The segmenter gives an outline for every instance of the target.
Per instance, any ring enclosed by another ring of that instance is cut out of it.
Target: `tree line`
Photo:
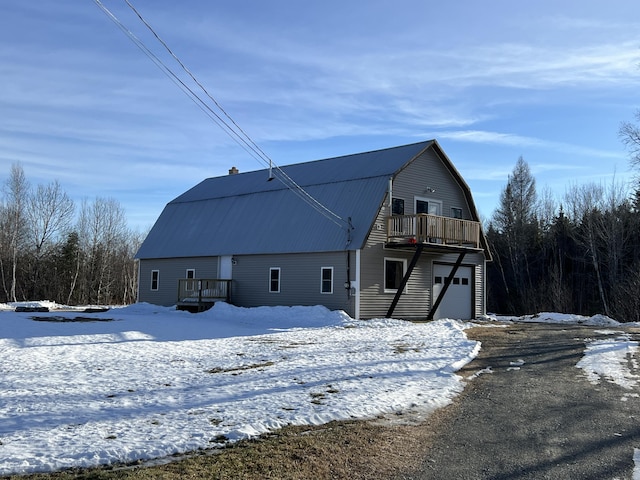
[[[640,178],[633,186],[615,182],[569,186],[563,199],[556,201],[547,189],[539,195],[534,178],[525,159],[519,158],[501,193],[499,205],[484,228],[493,258],[487,269],[487,297],[489,311],[507,314],[522,314],[550,311],[585,314],[603,313],[621,321],[640,321]],[[40,299],[50,300],[62,304],[130,304],[137,299],[137,269],[133,258],[144,237],[128,228],[123,208],[115,199],[99,197],[76,205],[57,181],[31,186],[20,164],[13,164],[8,178],[0,188],[0,302]],[[632,166],[640,173],[640,126],[624,121],[620,129],[621,140],[629,148]],[[635,118],[640,122],[640,110]]]
[[[493,258],[487,269],[488,291],[488,308],[495,312],[521,315],[545,311],[552,311],[590,315],[602,313],[624,322],[640,321],[640,181],[628,186],[613,179],[608,183],[595,183],[568,186],[565,196],[557,202],[548,191],[539,194],[528,164],[520,157],[517,162],[501,194],[498,206],[487,225],[486,232]],[[640,136],[637,126],[625,122],[620,131],[622,139],[631,149],[633,166],[640,169]]]
[[[68,305],[85,304],[127,304],[135,301],[137,293],[137,273],[133,259],[142,239],[141,235],[128,228],[123,207],[114,199],[97,197],[93,201],[85,200],[77,206],[57,181],[31,186],[21,165],[14,164],[0,191],[0,302],[12,302],[24,300],[49,300]]]

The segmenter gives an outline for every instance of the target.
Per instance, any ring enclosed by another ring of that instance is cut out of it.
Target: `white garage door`
[[[460,266],[457,271],[438,308],[435,313],[434,319],[443,318],[447,318],[468,320],[472,318],[473,292],[472,267],[468,267]],[[433,303],[435,301],[442,290],[446,279],[451,272],[453,266],[449,265],[434,264],[434,271],[433,294]]]

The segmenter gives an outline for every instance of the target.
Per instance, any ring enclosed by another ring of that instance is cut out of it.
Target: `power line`
[[[224,121],[218,114],[214,111],[161,60],[152,51],[148,49],[140,39],[132,32],[113,14],[98,0],[93,0],[103,11],[138,48],[149,57],[156,66],[179,88],[208,116],[226,133],[235,141],[238,142],[238,138],[234,138],[235,133]],[[242,143],[238,143],[251,155],[256,155]]]
[[[98,6],[136,45],[159,68],[211,119],[237,143],[255,159],[269,168],[270,172],[275,168],[273,175],[277,179],[291,191],[321,214],[334,223],[349,232],[352,228],[348,222],[317,200],[299,185],[280,168],[272,160],[233,119],[178,57],[131,3],[129,0],[124,1],[157,40],[203,92],[221,113],[230,123],[215,111],[188,86],[160,59],[150,50],[111,12],[98,0],[94,0]]]
[[[343,223],[338,225],[344,228],[347,222],[325,206],[307,192],[276,165],[272,160],[250,137],[235,121],[215,99],[189,69],[185,65],[132,4],[129,0],[125,0],[126,3],[159,42],[190,77],[232,124],[237,130],[232,129],[227,123],[223,121],[226,127],[233,131],[238,138],[264,161],[264,165],[270,168],[275,167],[277,172],[281,174],[283,178],[278,178],[282,183],[317,210],[325,216],[330,215]]]

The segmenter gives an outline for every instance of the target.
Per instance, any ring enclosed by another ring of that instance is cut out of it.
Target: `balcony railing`
[[[217,301],[224,301],[229,302],[231,293],[231,280],[219,279],[197,279],[178,279],[178,306],[187,307],[201,307],[206,304],[210,306]]]
[[[428,214],[418,214],[416,215],[395,215],[387,218],[387,242],[391,244],[414,244],[419,243],[450,246],[461,246],[473,248],[480,248],[480,222],[439,216]]]

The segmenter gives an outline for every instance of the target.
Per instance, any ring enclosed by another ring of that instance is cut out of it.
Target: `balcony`
[[[387,218],[387,246],[392,247],[412,246],[418,244],[422,244],[445,250],[457,248],[480,249],[480,222],[439,216],[428,214],[418,214],[416,215],[395,215]]]

